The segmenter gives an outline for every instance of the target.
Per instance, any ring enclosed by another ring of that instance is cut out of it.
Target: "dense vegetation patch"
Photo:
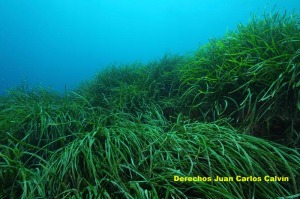
[[[112,66],[97,74],[94,79],[81,85],[77,90],[62,97],[51,92],[40,89],[30,91],[17,89],[0,98],[0,198],[254,198],[299,197],[300,157],[299,153],[300,125],[300,67],[300,20],[298,16],[277,13],[259,18],[254,17],[247,25],[239,25],[237,31],[228,33],[220,39],[214,39],[200,49],[192,56],[165,55],[161,60],[144,64],[137,63],[120,66]],[[227,182],[213,181],[218,177],[232,177],[233,181]],[[199,177],[211,180],[191,182],[185,177]],[[188,181],[175,181],[174,176],[182,177]],[[266,182],[266,178],[278,177],[276,181]],[[236,176],[245,177],[245,181],[241,182],[237,180]],[[290,181],[278,181],[285,178]]]
[[[231,117],[232,123],[244,128],[251,133],[271,139],[280,140],[286,144],[299,146],[299,140],[300,122],[299,113],[300,97],[300,44],[299,17],[292,15],[290,16],[277,14],[264,16],[261,20],[254,18],[249,22],[247,26],[239,25],[236,32],[230,32],[221,39],[214,39],[196,53],[195,58],[182,68],[182,86],[185,90],[182,97],[190,109],[191,113],[210,121],[222,117]]]

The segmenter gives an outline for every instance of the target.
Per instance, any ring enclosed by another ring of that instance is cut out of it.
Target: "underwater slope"
[[[32,91],[20,90],[11,91],[9,95],[1,97],[0,114],[0,198],[254,198],[298,197],[300,193],[299,175],[300,155],[297,150],[299,145],[299,69],[299,17],[295,16],[274,14],[266,16],[261,19],[254,18],[247,26],[240,25],[237,32],[229,33],[220,39],[213,40],[201,49],[193,57],[168,55],[159,61],[144,64],[135,64],[118,67],[112,67],[100,73],[92,80],[84,84],[76,91],[62,97],[41,89]],[[269,140],[278,141],[278,132],[284,146]],[[277,137],[273,135],[275,129]]]

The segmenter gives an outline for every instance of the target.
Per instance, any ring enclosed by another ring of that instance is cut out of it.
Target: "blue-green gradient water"
[[[246,24],[253,14],[261,15],[265,12],[271,12],[275,5],[275,10],[292,12],[294,10],[299,13],[300,7],[300,0],[279,0],[275,1],[269,0],[0,0],[0,93],[3,94],[9,88],[18,86],[24,83],[29,87],[41,86],[63,93],[66,84],[68,89],[73,89],[82,81],[91,79],[95,73],[110,64],[124,64],[137,61],[145,63],[152,60],[158,59],[166,53],[184,54],[193,52],[200,46],[204,44],[211,38],[220,37],[230,30],[234,30],[238,23]]]

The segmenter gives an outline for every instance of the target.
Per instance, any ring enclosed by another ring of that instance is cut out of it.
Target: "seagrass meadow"
[[[137,63],[118,66],[110,66],[97,74],[92,80],[82,83],[77,89],[62,96],[41,88],[28,90],[21,87],[12,90],[0,98],[0,198],[170,198],[295,198],[300,197],[300,156],[299,152],[300,128],[300,19],[297,13],[270,13],[254,17],[245,25],[240,24],[235,31],[229,32],[221,38],[212,39],[192,55],[183,56],[167,54],[162,59],[145,64]]]

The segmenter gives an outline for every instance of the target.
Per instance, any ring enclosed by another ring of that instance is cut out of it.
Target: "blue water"
[[[0,0],[0,93],[2,94],[9,88],[18,86],[25,82],[28,87],[42,86],[62,93],[66,86],[69,90],[74,88],[82,81],[91,79],[95,73],[110,64],[124,64],[137,61],[146,63],[151,60],[159,59],[166,53],[184,54],[192,52],[212,38],[222,36],[229,30],[234,30],[239,22],[246,24],[254,13],[261,14],[265,11],[270,12],[276,4],[275,10],[285,10],[291,11],[295,9],[299,14],[300,4],[299,0],[217,0],[25,0]]]

